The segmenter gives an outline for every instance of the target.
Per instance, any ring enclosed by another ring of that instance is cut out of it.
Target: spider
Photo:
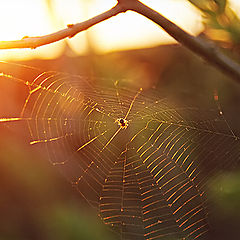
[[[103,151],[111,142],[120,131],[122,129],[126,129],[128,126],[128,122],[127,118],[130,112],[137,97],[138,97],[142,90],[142,88],[140,88],[140,89],[135,96],[132,101],[124,118],[120,118],[115,121],[115,123],[118,123],[119,127],[113,135],[105,145],[102,149],[101,151]]]
[[[120,118],[118,119],[114,122],[119,124],[117,125],[119,125],[121,129],[126,129],[128,126],[128,121],[124,118]]]
[[[130,104],[130,105],[126,114],[124,118],[119,118],[115,120],[115,123],[118,123],[119,128],[116,131],[104,146],[101,151],[102,152],[111,142],[117,135],[122,129],[125,129],[129,126],[127,118],[130,113],[130,112],[137,97],[138,97],[142,90],[142,88],[140,88],[140,89],[135,96]],[[87,145],[99,138],[99,137],[104,135],[107,131],[104,131],[84,144],[80,147],[79,147],[77,151],[79,151]]]

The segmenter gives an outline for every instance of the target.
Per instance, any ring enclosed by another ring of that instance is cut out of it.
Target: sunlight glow
[[[240,1],[238,0],[231,0],[230,3],[231,6],[238,15],[239,17],[240,15]]]
[[[90,48],[97,53],[103,53],[122,50],[151,47],[168,43],[172,43],[175,41],[156,25],[144,17],[132,12],[119,14],[119,15],[97,25],[85,32],[81,33],[70,39],[38,48],[34,50],[27,49],[15,50],[0,50],[0,59],[5,60],[13,59],[18,60],[36,58],[55,58],[59,56],[68,49],[68,53],[73,54],[87,54]],[[66,27],[67,24],[80,22],[108,10],[116,4],[116,0],[45,0],[20,0],[9,0],[0,2],[1,10],[0,18],[1,24],[0,40],[15,40],[20,39],[25,36],[38,36],[48,34]],[[196,8],[195,8],[185,0],[142,0],[142,2],[159,12],[188,32],[196,35],[202,30],[201,17]],[[238,0],[232,0],[235,5]],[[66,48],[66,42],[71,48]]]
[[[121,49],[121,50],[156,46],[160,44],[172,43],[175,42],[170,36],[149,20],[139,14],[131,12],[127,12],[119,15],[111,19],[96,26],[90,30],[92,35],[95,40],[95,45],[100,52],[107,52]],[[198,11],[191,5],[187,1],[165,0],[158,1],[154,0],[146,0],[142,2],[159,12],[178,25],[187,31],[195,35],[200,32],[202,28],[201,17]],[[103,1],[95,1],[94,8],[95,11],[99,10]],[[104,0],[110,7],[111,0]]]
[[[0,40],[16,40],[21,39],[25,36],[38,36],[50,33],[57,30],[57,29],[52,26],[50,21],[47,7],[44,1],[40,0],[20,0],[6,0],[0,2],[1,12],[0,17],[1,27],[0,36]],[[59,43],[51,45],[42,47],[35,50],[26,49],[10,50],[0,50],[0,60],[9,59],[17,59],[42,58],[54,58],[58,56],[61,52],[61,47],[62,43]],[[51,53],[51,56],[48,54]]]

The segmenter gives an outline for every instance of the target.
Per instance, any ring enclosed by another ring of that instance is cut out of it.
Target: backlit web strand
[[[234,134],[225,118],[213,111],[201,111],[197,108],[189,107],[174,107],[164,99],[159,100],[158,94],[153,92],[146,95],[141,90],[133,90],[121,87],[119,82],[112,88],[105,89],[91,85],[85,78],[57,72],[45,72],[36,76],[32,82],[21,80],[9,74],[1,74],[1,79],[18,82],[28,91],[22,111],[18,116],[0,117],[0,123],[24,121],[28,126],[31,139],[30,144],[37,145],[48,152],[49,158],[53,165],[61,169],[69,180],[89,204],[96,208],[104,222],[113,228],[125,239],[205,239],[209,231],[208,221],[207,186],[208,180],[218,173],[221,169],[228,168],[232,162],[239,158],[239,138]]]

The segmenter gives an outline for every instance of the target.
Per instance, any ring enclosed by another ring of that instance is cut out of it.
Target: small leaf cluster
[[[187,0],[200,10],[204,18],[204,23],[205,27],[204,34],[212,40],[219,42],[221,46],[231,48],[240,48],[240,19],[235,10],[231,6],[228,0]]]

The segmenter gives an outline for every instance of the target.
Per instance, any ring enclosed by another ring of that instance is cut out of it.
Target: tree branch
[[[184,46],[203,58],[208,62],[215,66],[219,70],[236,80],[240,84],[240,65],[222,52],[215,44],[199,37],[195,37],[189,34],[157,12],[143,4],[137,0],[132,0],[128,1],[131,2],[128,7],[132,10],[148,18],[157,24],[164,29],[167,33]],[[127,5],[127,0],[121,0],[125,2],[125,5]]]
[[[68,25],[68,28],[59,31],[48,35],[37,37],[25,37],[21,40],[11,41],[0,41],[0,49],[23,48],[34,48],[61,40],[67,37],[72,37],[78,33],[82,31],[86,30],[92,26],[120,13],[125,11],[130,10],[134,11],[146,17],[154,22],[164,29],[171,36],[184,46],[205,59],[205,60],[213,65],[222,72],[236,80],[240,83],[240,65],[229,57],[220,51],[220,49],[213,43],[198,37],[195,37],[189,34],[157,12],[143,4],[138,0],[118,0],[118,4],[110,10],[84,22],[75,24]]]
[[[32,49],[61,40],[68,37],[70,38],[74,36],[78,33],[86,30],[94,25],[110,18],[122,12],[125,12],[126,10],[122,5],[118,4],[116,6],[109,10],[95,17],[83,22],[75,24],[70,24],[64,29],[51,34],[37,37],[29,37],[27,36],[20,40],[10,41],[0,41],[0,49],[26,48],[32,48]]]

